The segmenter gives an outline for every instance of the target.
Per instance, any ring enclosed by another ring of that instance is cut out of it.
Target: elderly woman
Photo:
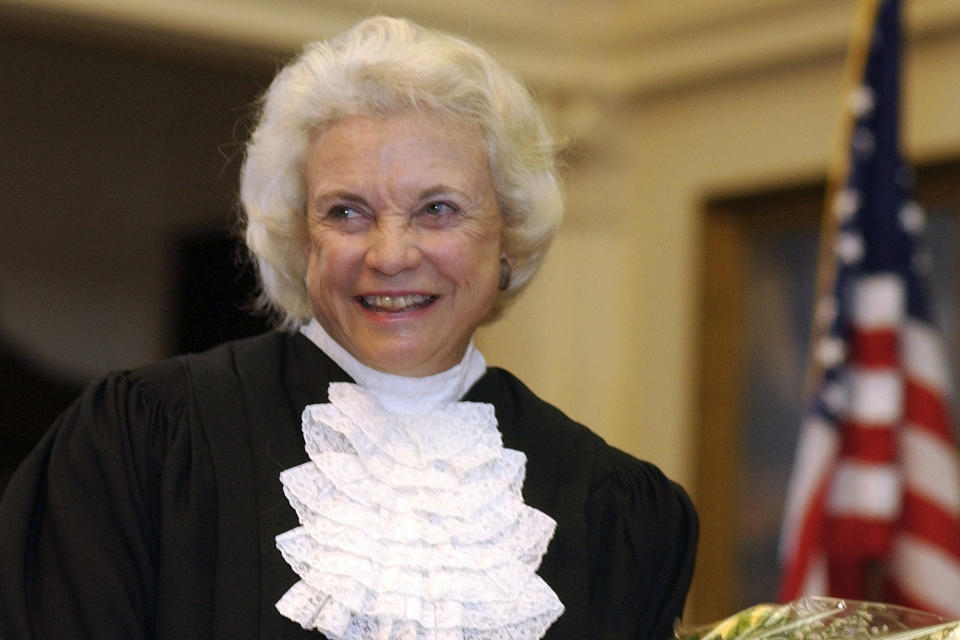
[[[526,89],[482,51],[460,40],[396,19],[374,17],[327,43],[313,44],[279,74],[265,96],[243,167],[241,193],[248,244],[263,283],[261,301],[284,330],[112,376],[92,385],[60,419],[11,482],[0,509],[0,632],[2,638],[158,638],[491,639],[669,638],[691,580],[697,524],[689,498],[654,467],[620,452],[537,397],[507,371],[488,367],[471,340],[476,327],[496,316],[534,275],[561,217],[562,202],[554,168],[554,143]]]

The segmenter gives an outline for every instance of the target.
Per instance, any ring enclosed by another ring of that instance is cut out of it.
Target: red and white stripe
[[[881,598],[960,618],[960,473],[944,400],[948,375],[935,331],[904,316],[905,287],[898,275],[882,274],[859,279],[851,303],[854,331],[849,344],[848,365],[842,389],[834,390],[843,406],[837,426],[814,414],[803,425],[786,507],[781,552],[785,568],[781,597],[787,601],[803,595],[832,595],[853,598],[879,599],[877,594],[865,590],[871,572],[881,572],[886,590]]]
[[[951,431],[945,399],[949,382],[944,354],[937,332],[925,324],[907,320],[902,332],[903,348],[902,364],[905,376],[905,410],[899,438],[900,462],[904,479],[903,504],[900,515],[899,534],[891,557],[890,586],[893,598],[915,607],[939,612],[954,618],[960,618],[960,476],[956,445]]]

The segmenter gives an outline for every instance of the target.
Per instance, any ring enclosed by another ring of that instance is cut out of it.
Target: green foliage
[[[816,597],[807,597],[784,605],[762,604],[751,607],[713,625],[691,629],[678,628],[676,636],[679,640],[960,640],[960,621],[947,621],[939,616],[902,607],[874,602],[865,602]]]

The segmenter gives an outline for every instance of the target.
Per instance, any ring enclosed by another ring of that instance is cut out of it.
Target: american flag
[[[900,154],[898,137],[901,30],[900,0],[872,0],[861,8],[861,40],[852,44],[851,57],[860,46],[848,100],[842,159],[833,172],[824,229],[829,252],[821,248],[821,289],[815,310],[811,354],[813,369],[810,406],[802,425],[785,511],[781,543],[781,599],[790,600],[808,594],[894,602],[960,619],[960,475],[947,404],[949,378],[944,351],[932,325],[926,283],[931,264],[922,242],[925,219],[922,209],[910,199],[911,175]]]

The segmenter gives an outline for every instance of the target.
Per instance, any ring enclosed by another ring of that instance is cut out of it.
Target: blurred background
[[[231,232],[236,210],[236,178],[254,102],[280,65],[307,41],[333,35],[367,15],[385,12],[458,33],[486,48],[532,87],[567,143],[564,156],[569,215],[539,278],[500,322],[482,331],[478,341],[489,362],[512,369],[539,394],[628,452],[652,461],[689,489],[704,524],[691,616],[704,622],[776,595],[776,536],[799,420],[818,228],[828,159],[839,122],[842,68],[855,2],[844,0],[0,0],[0,297],[0,484],[52,419],[92,377],[265,328],[243,311],[251,275],[237,266]],[[938,306],[952,352],[956,356],[957,218],[960,204],[960,5],[955,0],[909,1],[904,100],[906,151],[918,172],[917,195],[933,214]]]

